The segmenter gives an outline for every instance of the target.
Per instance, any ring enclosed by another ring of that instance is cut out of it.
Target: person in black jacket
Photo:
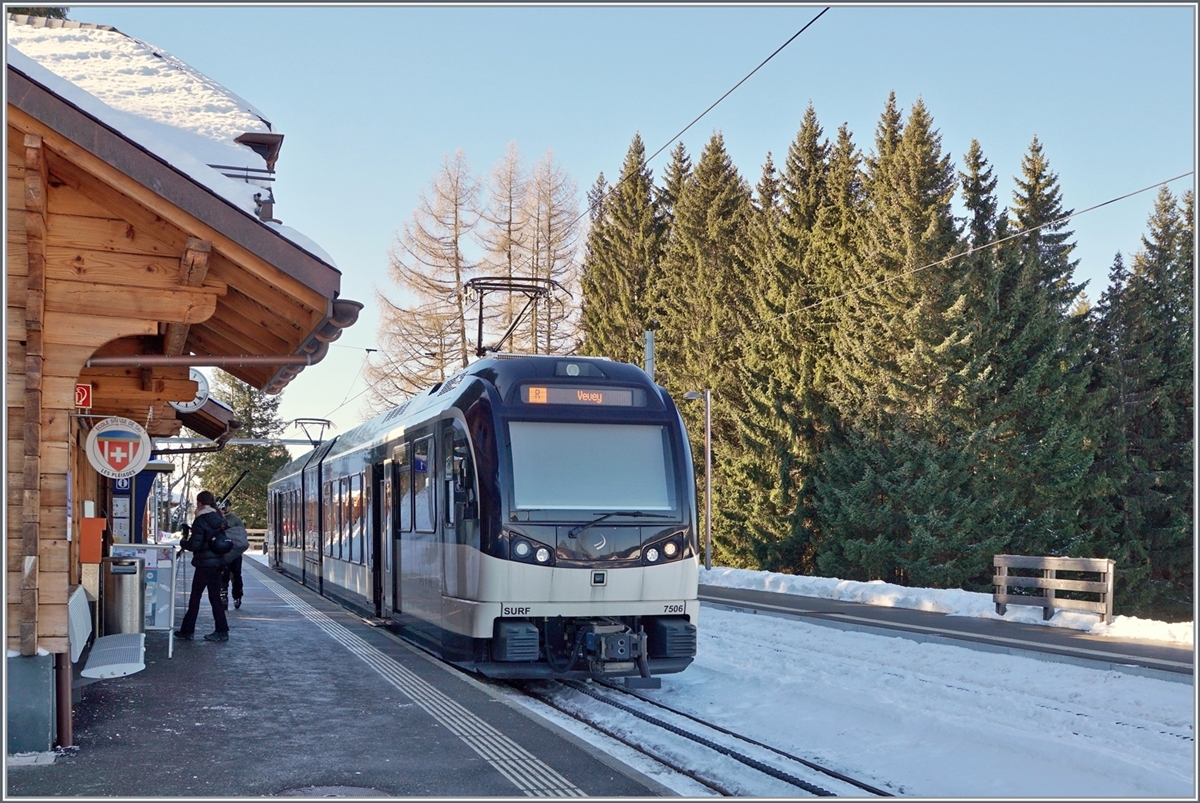
[[[223,560],[221,556],[211,549],[211,541],[225,526],[224,519],[216,509],[216,499],[210,491],[200,491],[197,497],[197,514],[191,526],[190,538],[181,541],[180,547],[193,553],[191,564],[195,570],[188,607],[179,630],[174,634],[177,639],[192,640],[203,592],[207,590],[215,622],[215,631],[203,637],[208,641],[226,642],[230,636],[226,613],[220,599]]]

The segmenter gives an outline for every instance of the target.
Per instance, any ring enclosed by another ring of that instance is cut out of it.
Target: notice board
[[[143,558],[145,570],[145,630],[173,630],[175,614],[174,608],[175,594],[175,544],[114,544],[111,548],[111,556]]]

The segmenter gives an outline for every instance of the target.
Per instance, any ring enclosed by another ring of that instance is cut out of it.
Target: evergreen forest
[[[1116,610],[1121,614],[1188,620],[1193,605],[1193,194],[1160,187],[1145,233],[1128,261],[1116,254],[1105,292],[1091,305],[1075,282],[1071,214],[1041,142],[1031,140],[1007,203],[996,195],[998,180],[977,141],[957,165],[943,149],[930,112],[919,99],[905,115],[890,96],[865,150],[845,126],[827,136],[810,105],[780,164],[769,153],[754,186],[735,168],[719,133],[696,155],[677,145],[657,182],[648,168],[641,136],[634,137],[614,184],[601,177],[588,194],[591,216],[580,276],[580,352],[641,364],[643,331],[655,330],[656,380],[676,398],[692,436],[697,466],[703,466],[704,404],[681,400],[685,391],[712,389],[713,559],[723,566],[991,593],[994,554],[1112,558],[1116,563]]]

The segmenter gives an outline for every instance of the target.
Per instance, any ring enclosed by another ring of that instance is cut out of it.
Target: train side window
[[[361,561],[362,555],[362,529],[361,522],[362,500],[362,474],[354,474],[349,479],[348,510],[349,518],[347,560],[352,562]]]
[[[307,496],[300,488],[289,493],[287,503],[290,509],[291,525],[291,545],[297,548],[305,547],[306,535],[305,531],[306,527],[314,533],[314,549],[316,544],[315,535],[319,530],[319,520],[316,515],[319,508],[319,491],[311,489],[307,491]]]
[[[415,529],[420,532],[434,532],[436,523],[435,489],[432,477],[434,467],[433,460],[433,436],[426,436],[415,441],[413,453],[412,476],[413,493],[415,505]]]
[[[396,497],[399,501],[399,526],[401,532],[412,532],[412,524],[413,495],[412,480],[412,472],[407,447],[401,446],[396,449],[394,458],[397,464],[397,486],[395,490]]]
[[[444,432],[444,446],[443,453],[445,457],[444,473],[446,490],[445,499],[445,515],[447,524],[454,524],[457,516],[467,521],[478,517],[475,501],[475,475],[470,445],[466,430],[460,421],[447,422]]]
[[[292,522],[291,529],[293,544],[294,547],[299,548],[303,547],[302,524],[302,519],[301,515],[303,502],[301,494],[301,491],[297,490],[292,493]],[[311,521],[316,522],[316,516],[314,515]]]
[[[333,481],[325,481],[323,491],[323,510],[324,514],[323,529],[325,536],[323,551],[328,557],[333,555],[333,535],[335,531],[336,519],[336,511],[334,505]]]
[[[333,524],[331,550],[331,556],[335,558],[340,558],[341,554],[341,529],[343,516],[341,511],[342,499],[342,483],[340,479],[334,481],[333,486]]]
[[[366,476],[365,472],[359,475],[362,486],[362,493],[360,497],[360,532],[361,536],[360,564],[370,565],[372,557],[372,538],[369,532],[367,521],[368,517],[368,499],[375,497],[366,481]]]
[[[354,511],[355,507],[354,494],[354,477],[347,477],[343,482],[345,494],[343,502],[344,522],[343,526],[345,538],[343,550],[343,558],[349,561],[354,561],[354,540],[355,528]]]
[[[348,536],[349,518],[348,514],[349,500],[349,489],[348,478],[344,477],[339,481],[339,501],[338,544],[336,558],[344,559],[348,550]]]

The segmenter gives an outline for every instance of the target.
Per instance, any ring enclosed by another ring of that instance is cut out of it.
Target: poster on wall
[[[111,530],[114,543],[129,543],[131,539],[131,498],[127,496],[118,496],[117,493],[121,493],[123,489],[115,488],[111,503],[112,509]],[[128,480],[117,480],[118,484],[122,482],[128,483]]]

